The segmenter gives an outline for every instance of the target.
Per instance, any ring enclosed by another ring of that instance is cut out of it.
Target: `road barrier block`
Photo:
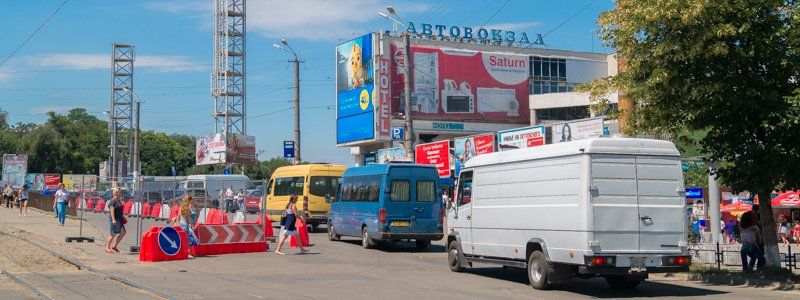
[[[302,242],[304,247],[306,247],[310,245],[308,232],[306,224],[300,220],[297,220],[295,224],[296,228],[297,228],[299,237]],[[290,246],[293,247],[299,247],[296,240],[296,236],[292,235],[290,239]]]
[[[150,210],[149,215],[152,218],[159,218],[161,213],[162,205],[159,203],[157,203],[153,205]]]
[[[98,201],[94,202],[94,211],[99,212],[104,212],[106,207],[106,202],[102,199],[98,199]]]
[[[188,246],[186,233],[179,227],[165,227],[155,226],[148,229],[142,236],[141,244],[139,255],[139,260],[145,262],[153,262],[179,260],[188,259]]]
[[[144,202],[142,206],[141,216],[144,217],[149,218],[149,215],[151,207],[150,206],[148,202]]]
[[[191,253],[196,256],[239,253],[261,252],[265,252],[268,248],[262,225],[255,222],[249,222],[241,224],[221,225],[200,224],[195,227],[195,231],[199,244],[190,249]]]

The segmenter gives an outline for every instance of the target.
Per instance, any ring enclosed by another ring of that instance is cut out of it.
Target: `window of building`
[[[586,118],[590,117],[589,106],[578,106],[576,107],[566,107],[543,109],[538,109],[535,111],[536,117],[539,121],[555,121],[570,120]]]
[[[534,94],[541,94],[567,92],[572,91],[573,84],[568,84],[567,79],[566,60],[557,58],[532,57],[530,70],[531,74],[531,92]]]

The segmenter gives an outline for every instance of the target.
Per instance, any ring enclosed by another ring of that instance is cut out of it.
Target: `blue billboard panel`
[[[373,78],[374,68],[372,50],[372,34],[368,34],[347,42],[338,45],[336,49],[337,69],[337,93],[362,87],[373,83]]]
[[[337,117],[340,118],[348,117],[354,115],[374,111],[373,98],[374,85],[370,85],[342,92],[337,95]]]
[[[365,112],[367,113],[358,114],[342,118],[341,117],[337,119],[337,143],[340,144],[356,141],[373,139],[375,134],[374,125],[375,127],[374,117],[372,112]]]

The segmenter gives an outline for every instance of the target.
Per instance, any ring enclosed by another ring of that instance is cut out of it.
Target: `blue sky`
[[[108,109],[110,100],[110,55],[112,42],[124,42],[136,46],[137,59],[134,88],[143,100],[141,122],[143,129],[197,135],[210,134],[213,130],[213,99],[210,94],[209,75],[212,69],[213,21],[212,0],[106,1],[71,0],[46,26],[0,69],[0,107],[9,112],[11,122],[43,122],[47,111],[64,112],[73,107],[84,107],[91,113],[104,119],[102,112]],[[485,27],[545,34],[591,3],[587,9],[544,38],[550,48],[584,51],[592,50],[592,36],[598,14],[614,6],[611,0],[577,0],[557,1],[511,0],[498,12],[506,1],[450,0],[413,1],[335,0],[248,0],[247,40],[248,62],[248,134],[256,136],[257,148],[265,151],[261,159],[282,155],[282,140],[293,140],[292,102],[292,69],[286,53],[272,47],[282,36],[287,39],[305,62],[301,67],[301,125],[304,161],[353,164],[348,150],[335,147],[335,120],[334,49],[336,44],[373,31],[391,29],[391,23],[377,15],[391,4],[404,19],[410,22],[479,27],[486,22]],[[38,1],[0,0],[0,59],[5,58],[23,40],[60,4],[61,0]],[[594,51],[602,52],[599,41],[594,38]]]

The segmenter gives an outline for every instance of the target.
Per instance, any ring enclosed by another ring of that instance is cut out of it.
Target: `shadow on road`
[[[404,252],[429,253],[442,253],[446,252],[446,248],[441,245],[430,244],[425,250],[417,250],[414,242],[401,241],[399,242],[380,242],[375,246],[375,250],[381,251],[389,253]],[[352,244],[361,247],[361,241],[357,240],[342,238],[341,242]]]
[[[700,288],[677,285],[666,282],[659,282],[645,281],[637,288],[633,290],[616,290],[609,287],[603,278],[584,279],[577,279],[577,278],[567,283],[555,285],[552,289],[597,298],[623,298],[646,297],[673,297],[696,296],[718,296],[729,293],[726,292]],[[528,277],[525,269],[515,268],[504,268],[488,267],[486,268],[468,268],[465,273],[523,284],[528,286]]]

